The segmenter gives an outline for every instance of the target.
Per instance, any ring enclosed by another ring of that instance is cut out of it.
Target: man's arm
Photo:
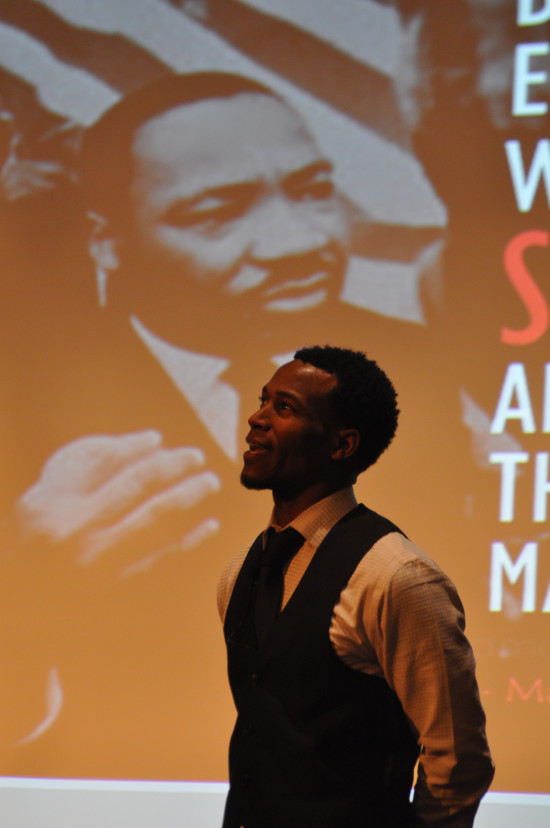
[[[455,588],[444,573],[403,536],[392,534],[383,539],[367,554],[353,576],[336,609],[331,634],[336,651],[350,666],[368,673],[383,676],[399,698],[421,750],[414,800],[414,807],[420,826],[471,828],[479,801],[489,786],[494,772],[485,734],[485,717],[479,698],[473,653],[464,633],[464,612]]]

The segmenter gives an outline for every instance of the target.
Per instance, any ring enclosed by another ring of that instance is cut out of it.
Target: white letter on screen
[[[545,84],[547,77],[547,71],[530,71],[529,65],[531,57],[544,56],[550,52],[550,43],[544,42],[521,44],[516,45],[514,61],[514,76],[512,114],[517,117],[545,115],[549,108],[545,101],[529,101],[529,86]]]
[[[505,572],[511,584],[517,582],[521,574],[525,573],[523,588],[522,607],[522,612],[531,612],[535,611],[538,548],[536,542],[532,541],[525,544],[515,563],[511,560],[505,545],[501,542],[494,542],[492,545],[489,610],[493,612],[498,612],[502,610],[503,589],[503,578]]]
[[[534,433],[536,429],[524,365],[520,363],[511,363],[508,367],[490,430],[492,434],[500,434],[504,432],[507,419],[517,419],[521,421],[523,433]],[[512,398],[515,393],[517,397],[518,407],[512,407]]]
[[[546,363],[544,377],[544,391],[543,414],[543,418],[542,429],[543,433],[550,433],[550,363]]]
[[[516,140],[505,141],[505,148],[516,199],[517,205],[520,212],[527,212],[531,209],[541,178],[545,184],[548,203],[550,207],[550,141],[542,138],[537,144],[529,171],[527,175],[523,164],[520,142]]]
[[[489,455],[489,463],[501,463],[502,468],[501,477],[500,509],[499,520],[502,522],[512,522],[514,515],[515,482],[517,473],[517,463],[527,463],[529,456],[527,453],[519,452],[494,452]]]
[[[550,491],[550,482],[548,479],[548,460],[549,456],[548,452],[540,452],[536,454],[535,463],[534,493],[533,514],[533,522],[545,522],[547,514],[547,496]]]
[[[534,4],[533,0],[518,0],[518,5],[517,22],[519,26],[532,26],[542,24],[550,19],[550,0],[544,0],[540,9],[536,10],[532,9]],[[540,5],[540,0],[537,0],[537,5]]]

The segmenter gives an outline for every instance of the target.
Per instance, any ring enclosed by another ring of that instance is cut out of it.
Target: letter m
[[[522,612],[531,612],[535,611],[536,597],[537,563],[538,547],[536,542],[532,541],[526,543],[515,562],[512,561],[503,542],[496,542],[492,543],[489,609],[494,612],[500,612],[502,608],[504,590],[503,586],[504,574],[512,585],[524,574],[522,604]]]
[[[522,701],[527,701],[532,694],[536,691],[536,698],[537,702],[543,702],[544,700],[542,684],[542,679],[540,678],[534,681],[533,685],[528,690],[524,692],[518,681],[511,676],[506,701],[509,702],[513,701],[514,695],[514,691],[516,692]]]

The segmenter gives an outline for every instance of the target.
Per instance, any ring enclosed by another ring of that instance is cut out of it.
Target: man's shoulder
[[[385,590],[393,587],[406,586],[421,579],[448,579],[438,564],[422,549],[398,530],[394,529],[382,536],[363,557],[357,569],[359,574],[371,583],[376,584],[377,588]]]
[[[374,640],[379,624],[395,623],[398,618],[416,619],[419,624],[421,617],[445,614],[451,604],[462,614],[462,609],[456,588],[450,579],[434,560],[415,544],[399,532],[390,532],[382,537],[365,553],[353,573],[340,599],[342,612],[364,615],[370,640]]]

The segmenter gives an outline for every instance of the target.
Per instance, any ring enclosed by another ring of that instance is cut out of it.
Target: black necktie
[[[255,617],[258,644],[262,645],[277,617],[281,608],[284,586],[284,567],[302,545],[304,541],[303,536],[291,527],[277,533],[272,527],[268,531],[267,541],[261,557],[259,582],[256,600]]]

